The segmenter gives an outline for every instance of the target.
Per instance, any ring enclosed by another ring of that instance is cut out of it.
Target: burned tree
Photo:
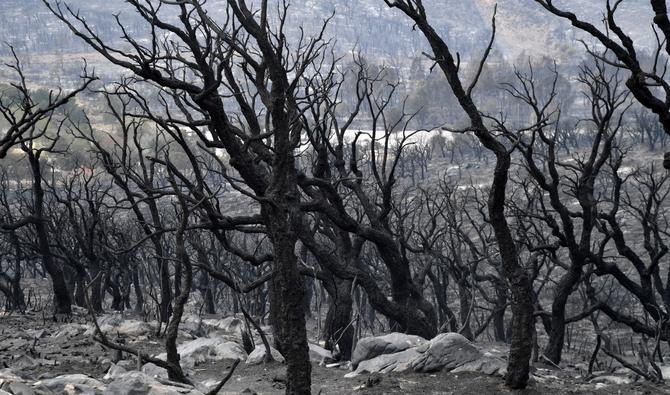
[[[667,58],[670,54],[670,23],[668,17],[666,0],[649,0],[655,15],[650,17],[656,38],[657,44],[651,65],[644,65],[638,53],[641,49],[630,36],[618,24],[615,15],[623,0],[607,1],[604,16],[604,28],[599,28],[576,15],[572,12],[555,5],[552,0],[534,0],[550,13],[569,22],[575,27],[596,39],[605,47],[605,52],[599,53],[594,49],[587,47],[587,51],[593,56],[605,62],[626,70],[628,74],[626,82],[626,86],[641,105],[652,111],[656,115],[666,134],[670,135],[670,85],[666,80]],[[670,170],[670,160],[665,160],[664,166]],[[666,158],[670,159],[670,155],[666,153]]]
[[[473,132],[483,146],[496,155],[496,163],[488,202],[489,218],[494,229],[501,256],[502,270],[510,286],[513,318],[511,344],[506,384],[513,388],[524,388],[528,380],[531,345],[532,317],[533,309],[531,299],[531,282],[528,274],[518,259],[516,246],[505,215],[506,190],[511,162],[510,149],[498,139],[491,128],[487,127],[482,114],[473,100],[473,94],[485,63],[492,47],[495,34],[495,16],[493,20],[493,33],[476,72],[470,84],[465,87],[459,74],[459,66],[449,46],[438,34],[428,21],[427,12],[421,0],[396,1],[384,0],[389,7],[398,9],[414,22],[425,37],[433,51],[432,58],[441,69],[460,105],[467,115],[470,122],[469,126],[460,132]]]

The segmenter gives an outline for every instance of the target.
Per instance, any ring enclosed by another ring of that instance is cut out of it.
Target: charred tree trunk
[[[92,266],[91,274],[93,278],[91,285],[91,297],[90,301],[93,309],[97,314],[103,312],[103,303],[102,305],[103,297],[102,288],[103,274],[100,270],[98,265],[96,264]]]
[[[413,280],[407,263],[403,261],[401,255],[396,246],[377,244],[377,249],[384,262],[389,270],[391,281],[391,288],[393,301],[397,303],[401,310],[402,320],[391,319],[391,329],[397,331],[419,335],[427,339],[433,338],[437,333],[437,319],[434,308],[430,302],[426,300],[421,289],[417,286]]]
[[[107,291],[111,294],[112,298],[111,309],[115,311],[123,311],[124,307],[122,295],[120,291],[119,279],[118,277],[114,280],[110,279],[107,285]]]
[[[505,313],[507,306],[507,292],[506,288],[496,285],[496,302],[494,307],[493,318],[494,337],[496,341],[505,342],[505,344],[508,340],[506,335],[505,324]]]
[[[86,287],[85,283],[86,273],[82,273],[77,269],[73,275],[74,285],[73,297],[74,295],[74,302],[77,306],[82,307],[86,307],[85,294],[85,287]]]
[[[16,234],[12,231],[10,234],[10,239],[15,250],[15,256],[13,274],[11,279],[12,307],[21,311],[25,310],[26,306],[23,290],[21,283],[23,271],[22,270],[21,265],[23,254],[20,244],[20,242]]]
[[[459,74],[459,67],[448,45],[428,22],[425,10],[421,2],[398,0],[385,3],[399,9],[415,22],[417,27],[423,34],[431,47],[435,61],[442,71],[461,107],[466,113],[470,121],[470,128],[484,147],[496,155],[496,160],[488,202],[489,221],[493,229],[501,258],[501,268],[511,290],[512,333],[506,381],[509,387],[517,389],[526,387],[529,376],[529,363],[532,352],[532,330],[533,320],[532,285],[529,275],[518,259],[517,248],[505,215],[506,190],[511,162],[510,154],[507,147],[496,138],[486,126],[479,110],[471,95],[479,79],[475,78],[469,86],[464,87]],[[493,34],[480,64],[483,65],[493,45],[495,34],[495,18],[493,24]]]
[[[560,365],[564,343],[566,321],[565,318],[567,301],[575,286],[580,280],[582,274],[581,265],[572,265],[561,279],[555,291],[551,314],[551,323],[548,343],[544,351],[544,356],[548,358],[553,364]]]
[[[458,332],[458,323],[455,314],[448,305],[447,293],[446,286],[442,284],[437,276],[430,269],[427,274],[433,286],[440,315],[439,320],[441,330],[448,327],[448,330],[452,332]],[[437,272],[440,272],[439,267]]]
[[[270,284],[271,296],[270,303],[271,307],[270,312],[275,334],[275,339],[280,351],[287,360],[287,394],[301,394],[310,393],[311,381],[311,370],[304,312],[304,282],[298,270],[295,252],[297,237],[291,229],[290,220],[290,215],[287,211],[279,212],[273,208],[269,209],[265,207],[268,231],[273,244],[275,273]]]
[[[200,291],[204,300],[205,306],[205,310],[207,314],[215,314],[216,310],[214,301],[214,297],[209,279],[209,274],[203,270],[200,279]]]
[[[469,285],[465,279],[463,279],[458,282],[460,317],[460,321],[461,327],[459,332],[471,342],[474,338],[470,323],[470,318],[473,307],[473,300]]]
[[[158,258],[159,277],[160,283],[160,297],[159,307],[160,321],[164,323],[169,322],[172,311],[172,295],[169,264],[168,260],[162,258]],[[162,257],[163,251],[162,247],[157,247],[157,254]]]
[[[42,187],[42,178],[41,171],[40,156],[36,154],[30,149],[26,147],[24,150],[28,155],[33,177],[33,186],[34,214],[35,218],[34,225],[37,236],[38,252],[42,258],[42,262],[52,281],[52,286],[54,294],[54,314],[65,314],[69,315],[71,312],[71,300],[62,268],[54,261],[51,251],[49,240],[47,225],[47,221],[44,215],[44,191]]]
[[[140,315],[144,313],[144,296],[142,288],[140,281],[139,272],[139,267],[135,267],[132,272],[133,287],[136,299],[136,304],[134,309],[136,313]]]
[[[177,350],[177,346],[178,328],[184,312],[184,308],[188,300],[192,284],[192,266],[185,246],[184,235],[188,222],[188,209],[183,198],[180,194],[179,198],[182,208],[180,223],[175,235],[175,253],[179,263],[175,269],[184,272],[179,275],[183,282],[180,285],[180,293],[176,296],[174,306],[170,320],[167,326],[165,345],[167,357],[167,361],[177,368],[168,370],[168,378],[175,381],[188,383],[179,363],[180,356]],[[173,187],[177,190],[173,180]]]
[[[325,272],[326,279],[322,282],[330,297],[328,310],[324,324],[323,333],[322,337],[325,339],[325,348],[334,351],[336,345],[340,352],[340,356],[342,360],[350,360],[353,344],[354,329],[351,323],[352,318],[353,301],[351,293],[353,281],[336,278],[331,273]]]

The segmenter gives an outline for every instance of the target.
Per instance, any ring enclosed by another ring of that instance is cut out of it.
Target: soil
[[[474,394],[478,395],[495,394],[604,394],[670,394],[670,387],[643,382],[621,385],[597,385],[576,377],[571,373],[555,369],[548,374],[544,368],[539,378],[533,378],[527,390],[513,391],[505,387],[502,378],[482,374],[437,372],[430,374],[409,373],[382,375],[364,375],[353,378],[344,378],[348,370],[341,368],[330,368],[312,364],[312,394]],[[36,314],[12,315],[0,317],[0,366],[14,369],[16,373],[26,379],[35,380],[66,374],[83,373],[102,380],[111,360],[117,356],[114,351],[105,349],[83,334],[56,338],[52,336],[63,324],[44,319]],[[241,363],[220,394],[268,394],[283,393],[285,386],[285,365],[274,362],[266,365],[250,366]],[[196,367],[192,381],[211,384],[222,378],[232,366],[232,361],[207,362]],[[152,335],[130,343],[134,347],[155,353],[162,352],[161,340]],[[43,363],[36,366],[16,367],[25,364],[25,356]],[[45,330],[44,336],[35,341],[30,335]],[[80,316],[79,323],[85,323],[85,318]]]

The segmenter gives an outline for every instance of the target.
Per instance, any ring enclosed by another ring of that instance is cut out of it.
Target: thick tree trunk
[[[415,22],[417,28],[421,30],[431,47],[437,63],[443,72],[460,106],[469,117],[471,129],[484,147],[496,155],[496,161],[488,202],[489,220],[493,228],[501,257],[502,271],[511,289],[512,335],[506,381],[507,386],[515,389],[526,387],[529,376],[529,363],[532,351],[532,344],[531,340],[533,307],[532,302],[532,283],[528,274],[518,260],[517,248],[505,217],[506,188],[511,161],[509,150],[486,126],[483,118],[471,95],[473,86],[466,88],[462,84],[457,62],[449,47],[427,20],[426,14],[422,12],[410,2],[394,1],[386,4],[400,9]]]
[[[44,193],[42,185],[40,158],[31,151],[27,152],[33,176],[33,188],[34,212],[36,219],[34,224],[37,236],[38,246],[38,251],[42,258],[42,262],[52,281],[52,286],[54,294],[54,314],[71,314],[71,300],[62,268],[53,260],[50,247],[46,219],[43,212],[44,208]]]
[[[532,332],[534,323],[533,316],[532,283],[528,273],[518,260],[517,249],[505,216],[505,201],[506,187],[511,159],[509,154],[503,146],[502,149],[495,150],[497,159],[494,174],[494,178],[488,201],[488,208],[490,219],[496,238],[501,259],[503,273],[510,287],[512,315],[510,349],[506,381],[507,386],[516,389],[525,388],[529,379],[530,360],[532,353]],[[499,145],[488,142],[499,148]]]
[[[496,341],[505,342],[505,344],[508,340],[505,329],[505,313],[507,306],[507,295],[506,288],[502,288],[496,285],[496,303],[494,307],[493,318],[494,337]]]
[[[331,274],[329,280],[322,282],[330,297],[330,302],[324,325],[322,337],[325,339],[325,348],[329,350],[334,350],[336,345],[339,348],[341,360],[350,360],[353,344],[354,328],[351,322],[353,300],[351,295],[352,287],[352,281],[340,279]]]
[[[14,268],[11,283],[13,302],[12,301],[13,308],[22,311],[26,308],[25,300],[23,290],[21,283],[22,276],[21,259],[23,255],[19,240],[15,233],[13,231],[10,237],[15,248],[16,257],[14,263]]]
[[[309,357],[304,309],[304,300],[305,292],[303,279],[298,270],[295,248],[297,237],[291,229],[289,212],[278,212],[274,209],[264,207],[264,216],[267,220],[269,235],[273,245],[275,274],[271,281],[271,320],[274,327],[275,339],[280,351],[287,361],[287,394],[309,394],[311,390],[311,365]]]
[[[446,287],[434,273],[430,269],[427,274],[433,286],[440,317],[439,318],[440,327],[442,330],[443,327],[452,332],[458,332],[458,323],[455,315],[449,306],[448,303]],[[446,278],[444,284],[448,284]],[[438,268],[438,273],[441,271]]]
[[[160,281],[160,294],[161,296],[159,308],[161,322],[165,323],[169,322],[172,311],[172,297],[170,277],[169,265],[167,260],[159,258],[158,260]]]
[[[123,299],[118,282],[118,276],[117,279],[109,281],[107,290],[111,294],[112,298],[111,309],[115,311],[123,311],[124,309]]]
[[[85,284],[86,272],[82,273],[77,270],[73,275],[74,285],[74,289],[73,293],[74,297],[74,302],[77,306],[82,307],[86,307],[85,294]]]
[[[408,263],[403,261],[402,257],[395,244],[391,245],[384,245],[377,242],[376,247],[389,272],[391,279],[391,288],[393,300],[400,306],[402,316],[402,320],[391,319],[391,329],[397,331],[414,334],[430,339],[437,334],[437,317],[435,313],[434,307],[423,295],[422,289],[417,286],[413,280]]]
[[[549,333],[549,340],[543,355],[556,365],[560,364],[562,356],[562,350],[564,345],[565,327],[565,316],[568,299],[575,286],[579,281],[582,273],[581,266],[573,264],[561,279],[555,291],[551,314],[551,329]]]

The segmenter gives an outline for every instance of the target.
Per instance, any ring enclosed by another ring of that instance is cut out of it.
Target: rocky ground
[[[40,314],[8,315],[0,317],[0,395],[9,394],[182,394],[199,395],[208,392],[229,371],[235,359],[243,360],[220,394],[266,394],[283,392],[285,383],[285,367],[281,362],[263,363],[264,347],[259,347],[248,356],[241,345],[240,328],[244,324],[237,318],[187,316],[181,326],[179,348],[182,364],[196,387],[170,382],[165,371],[152,364],[139,365],[135,356],[106,349],[92,339],[93,327],[86,319],[86,313],[78,312],[69,323],[57,323],[43,318]],[[534,367],[530,386],[526,391],[514,392],[505,389],[501,377],[504,373],[506,349],[499,345],[473,345],[457,334],[443,334],[431,340],[400,334],[391,334],[380,337],[361,339],[350,364],[333,363],[327,351],[315,344],[310,346],[313,365],[313,394],[405,394],[409,393],[444,394],[629,394],[670,393],[670,387],[640,381],[623,369],[596,372],[596,377],[589,380],[583,378],[585,366],[579,364],[559,369],[543,366]],[[118,314],[102,316],[99,320],[100,328],[111,338],[144,352],[160,357],[163,350],[162,339],[155,336],[156,325]],[[275,359],[282,360],[281,355],[275,353]],[[260,339],[255,339],[255,344],[262,345]]]

